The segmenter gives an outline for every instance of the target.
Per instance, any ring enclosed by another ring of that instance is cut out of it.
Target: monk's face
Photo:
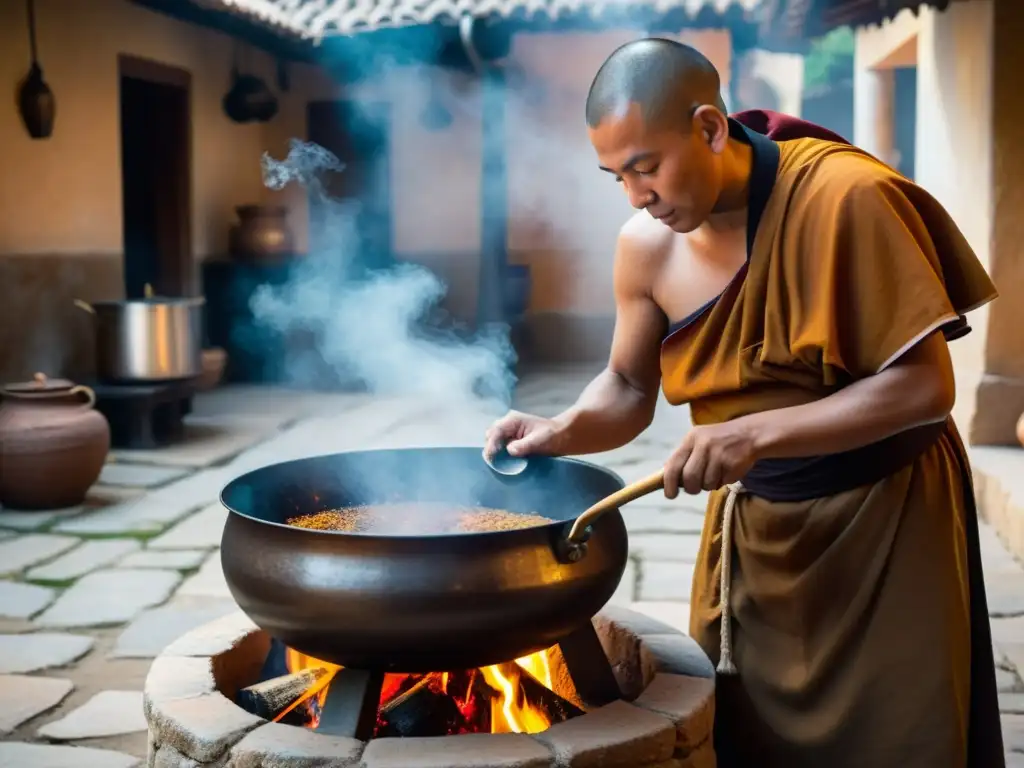
[[[597,127],[589,130],[590,139],[597,153],[601,169],[613,175],[622,185],[632,205],[645,211],[678,233],[690,232],[702,224],[713,211],[720,192],[721,183],[720,150],[705,128],[701,116],[695,115],[691,125],[648,126],[643,119],[639,106],[634,104],[623,115],[606,117]]]

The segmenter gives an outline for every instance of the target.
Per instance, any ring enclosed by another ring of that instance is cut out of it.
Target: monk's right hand
[[[491,458],[504,447],[511,456],[548,455],[557,454],[561,436],[561,428],[554,420],[538,416],[511,411],[493,424],[486,432],[484,454],[487,458]]]

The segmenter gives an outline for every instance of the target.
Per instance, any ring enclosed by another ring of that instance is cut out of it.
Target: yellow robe
[[[907,464],[869,484],[807,498],[780,482],[781,501],[746,492],[738,496],[734,513],[730,604],[733,657],[739,674],[718,677],[716,743],[720,768],[1000,768],[1004,765],[991,643],[980,564],[976,510],[964,451],[951,420],[941,435]],[[662,347],[663,390],[671,403],[689,403],[695,425],[717,423],[746,414],[811,402],[883,369],[930,332],[940,328],[951,339],[968,329],[962,315],[996,297],[994,286],[948,215],[925,191],[854,147],[812,139],[776,143],[733,123],[733,134],[754,147],[747,263],[721,296],[672,328]],[[691,633],[716,664],[719,658],[722,514],[726,491],[718,491],[709,503],[692,590]],[[874,454],[861,452],[849,461],[871,463]]]

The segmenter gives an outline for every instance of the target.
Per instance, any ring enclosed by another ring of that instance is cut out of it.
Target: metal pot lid
[[[11,383],[3,386],[2,391],[13,394],[43,394],[67,392],[75,386],[74,382],[64,379],[51,379],[42,373],[36,373],[31,381]]]

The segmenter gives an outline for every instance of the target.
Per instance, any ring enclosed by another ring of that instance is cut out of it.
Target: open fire
[[[374,730],[374,738],[453,735],[475,733],[538,733],[557,723],[578,715],[583,711],[554,692],[548,651],[541,651],[515,661],[471,670],[412,674],[389,673],[384,676]],[[263,681],[240,691],[238,703],[253,713],[274,721],[316,729],[331,686],[341,668],[275,643],[264,667]]]

